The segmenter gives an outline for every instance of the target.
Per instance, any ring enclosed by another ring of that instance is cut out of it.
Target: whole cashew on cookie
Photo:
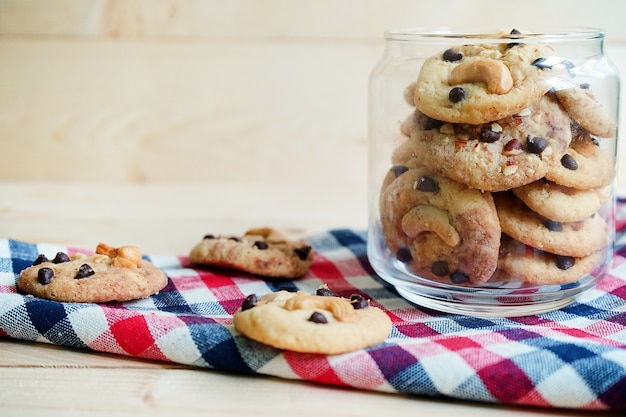
[[[506,94],[513,88],[514,84],[510,71],[506,65],[500,61],[492,59],[479,59],[481,60],[468,61],[460,64],[453,69],[451,73],[448,81],[450,85],[455,85],[474,82],[482,82],[486,84],[488,93],[502,94]]]
[[[105,255],[111,258],[111,264],[114,266],[126,268],[135,268],[139,267],[142,259],[141,251],[135,246],[123,246],[116,248],[110,246],[103,243],[99,243],[96,249],[96,253],[99,254]]]
[[[339,321],[349,321],[353,320],[355,315],[354,308],[350,302],[344,299],[336,297],[328,297],[306,294],[299,291],[297,295],[287,300],[284,308],[287,310],[296,310],[312,308],[318,308],[332,312],[333,316]]]

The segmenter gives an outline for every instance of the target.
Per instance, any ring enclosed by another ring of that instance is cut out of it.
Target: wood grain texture
[[[93,249],[100,241],[116,246],[131,244],[139,246],[144,253],[184,255],[206,234],[241,234],[250,228],[268,226],[279,229],[291,238],[297,239],[336,228],[351,228],[364,231],[368,223],[365,178],[358,181],[340,180],[324,182],[314,180],[292,183],[287,181],[275,184],[247,182],[241,183],[164,184],[103,184],[64,182],[0,182],[0,229],[2,236],[32,242],[48,242],[80,248]]]
[[[575,26],[598,27],[606,29],[610,37],[617,40],[626,40],[626,29],[622,23],[623,0],[603,0],[596,2],[581,0],[529,0],[504,4],[497,0],[449,0],[444,2],[424,0],[263,0],[56,0],[51,8],[49,0],[0,0],[0,35],[23,36],[87,36],[91,37],[169,39],[193,38],[209,39],[222,38],[270,38],[379,39],[385,29],[401,27],[439,27],[468,26],[504,29],[516,27]]]
[[[366,174],[366,101],[368,72],[378,58],[379,47],[357,45],[314,43],[276,43],[244,44],[223,42],[171,44],[68,40],[0,40],[0,61],[12,63],[0,67],[0,178],[124,182],[167,181],[246,181],[253,176],[256,181],[279,181],[296,177],[328,179],[343,176],[356,178]],[[328,66],[318,67],[317,62],[328,62]]]
[[[0,0],[0,236],[90,249],[102,240],[113,245],[134,244],[149,254],[185,255],[204,233],[240,233],[248,228],[269,225],[296,239],[338,227],[365,229],[367,220],[367,78],[383,51],[382,31],[392,27],[476,24],[504,28],[551,24],[595,26],[607,28],[607,51],[623,74],[626,69],[626,27],[623,23],[623,1],[533,0],[505,4],[497,0],[414,1],[410,0],[53,0]],[[522,409],[355,391],[264,377],[246,377],[164,363],[0,338],[0,416],[45,416],[377,416],[583,416],[575,411]],[[626,196],[626,163],[620,167],[620,191]]]
[[[403,416],[425,415],[429,416],[494,417],[524,417],[544,415],[570,417],[588,416],[589,413],[561,410],[535,410],[526,408],[497,406],[481,403],[446,401],[425,397],[419,397],[352,390],[259,376],[252,377],[196,368],[143,366],[141,360],[132,366],[114,361],[103,364],[94,359],[93,366],[85,367],[85,363],[98,354],[87,352],[73,352],[71,359],[78,364],[57,365],[40,368],[25,362],[27,366],[0,364],[0,413],[9,416],[60,416],[64,417],[105,416],[209,416],[310,417],[378,417],[382,415]],[[37,358],[46,354],[47,346],[36,347],[8,342],[0,338],[0,354],[11,354],[17,345]],[[618,413],[601,413],[606,417],[617,417]]]

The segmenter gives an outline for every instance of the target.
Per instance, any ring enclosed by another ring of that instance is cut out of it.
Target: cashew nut
[[[296,310],[312,308],[317,308],[330,311],[338,321],[349,321],[353,320],[355,315],[354,308],[350,302],[343,298],[312,295],[298,291],[297,295],[287,300],[284,306],[285,310]]]
[[[508,93],[513,87],[514,83],[510,72],[508,68],[503,62],[492,59],[480,59],[461,63],[452,70],[448,81],[450,85],[455,85],[472,82],[482,82],[486,84],[488,93],[503,94]]]
[[[285,242],[286,240],[285,236],[278,231],[274,229],[266,227],[251,229],[245,232],[245,236],[260,236],[264,238],[268,242],[276,243]]]
[[[451,247],[454,247],[460,243],[460,236],[454,227],[450,224],[447,212],[432,206],[420,205],[413,208],[404,215],[401,224],[402,229],[407,236],[414,237],[421,233],[426,231],[436,233],[441,239],[445,243]]]
[[[142,259],[141,251],[135,246],[124,246],[117,248],[112,247],[103,243],[99,243],[96,249],[96,254],[107,255],[111,260],[111,264],[114,266],[128,268],[135,268],[139,267]]]

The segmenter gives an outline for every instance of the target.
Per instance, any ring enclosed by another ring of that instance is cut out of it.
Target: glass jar
[[[395,287],[401,296],[418,305],[439,311],[485,317],[506,317],[536,314],[562,308],[591,287],[607,272],[614,255],[617,130],[620,83],[618,72],[604,54],[604,34],[602,30],[582,28],[521,31],[490,31],[402,29],[386,31],[384,55],[371,73],[369,85],[368,236],[368,258],[377,274]]]

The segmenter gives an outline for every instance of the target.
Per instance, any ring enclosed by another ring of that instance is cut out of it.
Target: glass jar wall
[[[387,31],[384,55],[371,73],[369,89],[369,157],[368,166],[369,206],[368,257],[375,271],[405,298],[424,307],[447,312],[479,316],[516,316],[534,314],[561,308],[590,287],[606,273],[613,256],[619,75],[604,53],[604,32],[594,29],[570,29],[491,31],[486,32],[412,29]]]

